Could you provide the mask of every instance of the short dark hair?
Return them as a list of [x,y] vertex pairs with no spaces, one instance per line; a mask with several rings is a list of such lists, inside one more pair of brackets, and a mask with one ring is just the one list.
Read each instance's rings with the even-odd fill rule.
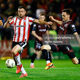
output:
[[18,9],[21,9],[22,8],[26,10],[27,9],[23,6],[19,6]]
[[40,13],[41,16],[45,16],[46,14],[42,12],[43,13]]
[[72,9],[63,9],[62,12],[66,12],[67,14],[71,16],[72,14]]

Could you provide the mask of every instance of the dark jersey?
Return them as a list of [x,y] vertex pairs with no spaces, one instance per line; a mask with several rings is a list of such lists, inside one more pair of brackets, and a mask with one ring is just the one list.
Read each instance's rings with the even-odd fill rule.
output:
[[[38,36],[43,37],[44,33],[45,34],[47,30],[47,25],[35,24],[33,24],[32,32],[33,31],[35,31]],[[35,48],[36,50],[40,50],[42,45],[42,42],[40,41],[36,38],[35,44]]]
[[69,44],[70,44],[70,39],[68,37],[72,38],[70,37],[73,35],[70,35],[76,32],[77,32],[76,28],[72,21],[70,20],[71,21],[63,22],[62,26],[59,26],[58,33],[58,37],[61,37],[57,39],[59,40],[57,41],[62,41],[61,45],[62,43],[63,45],[66,44],[66,45]]
[[47,25],[35,24],[33,24],[33,28],[32,31],[35,31],[37,35],[41,37],[46,33],[47,29]]
[[[62,51],[62,52],[67,54],[71,53],[69,54],[73,53],[73,50],[70,44],[70,40],[66,38],[66,39],[59,38],[61,39],[57,40],[58,42],[59,40],[63,42],[62,43],[58,43],[56,46],[56,44],[52,45],[49,46],[51,46],[51,50],[54,52],[55,51]],[[71,34],[75,33],[76,31],[77,33],[75,26],[72,22],[71,20],[67,22],[63,22],[62,26],[59,27],[58,32],[59,37],[60,37],[64,36],[63,37],[68,34],[68,36]],[[75,57],[75,55],[73,55],[68,57],[72,58],[71,59]],[[61,36],[61,35],[62,35],[63,36]]]
[[71,20],[67,22],[63,22],[62,26],[59,27],[58,33],[59,35],[62,34],[62,35],[71,34],[75,33],[76,31],[75,25],[73,24]]

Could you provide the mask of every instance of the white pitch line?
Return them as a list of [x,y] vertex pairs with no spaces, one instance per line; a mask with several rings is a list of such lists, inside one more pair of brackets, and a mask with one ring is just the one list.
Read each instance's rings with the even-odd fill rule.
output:
[[[54,69],[76,69],[74,68],[79,69],[80,69],[79,67],[72,67],[68,68],[70,67],[66,67],[64,68],[51,68]],[[44,71],[44,68],[24,68],[27,69],[31,69],[33,70],[36,69],[34,70],[39,69],[43,69]],[[1,69],[17,69],[15,68],[0,68]]]

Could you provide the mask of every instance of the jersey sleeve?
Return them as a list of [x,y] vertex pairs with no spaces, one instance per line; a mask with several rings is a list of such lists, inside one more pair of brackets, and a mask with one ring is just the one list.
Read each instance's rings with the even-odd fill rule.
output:
[[11,25],[15,24],[14,23],[14,19],[13,17],[9,23]]
[[30,17],[29,18],[29,24],[31,25],[33,22],[34,18]]
[[33,26],[32,31],[36,31],[36,24],[33,24]]
[[76,27],[74,24],[71,24],[70,27],[72,33],[73,33],[77,32]]

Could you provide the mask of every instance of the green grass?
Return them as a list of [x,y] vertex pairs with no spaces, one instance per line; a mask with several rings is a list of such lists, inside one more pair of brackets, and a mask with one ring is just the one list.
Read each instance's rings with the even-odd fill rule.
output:
[[22,73],[17,74],[15,73],[16,71],[16,67],[14,68],[6,68],[5,63],[5,61],[0,60],[0,80],[80,80],[80,65],[76,65],[72,64],[73,63],[69,60],[53,60],[54,65],[55,63],[56,68],[52,68],[48,70],[44,70],[46,64],[45,60],[36,60],[35,63],[35,68],[33,69],[30,68],[30,60],[22,60],[23,65],[28,74],[28,77],[25,77],[20,79],[19,77],[21,74]]

